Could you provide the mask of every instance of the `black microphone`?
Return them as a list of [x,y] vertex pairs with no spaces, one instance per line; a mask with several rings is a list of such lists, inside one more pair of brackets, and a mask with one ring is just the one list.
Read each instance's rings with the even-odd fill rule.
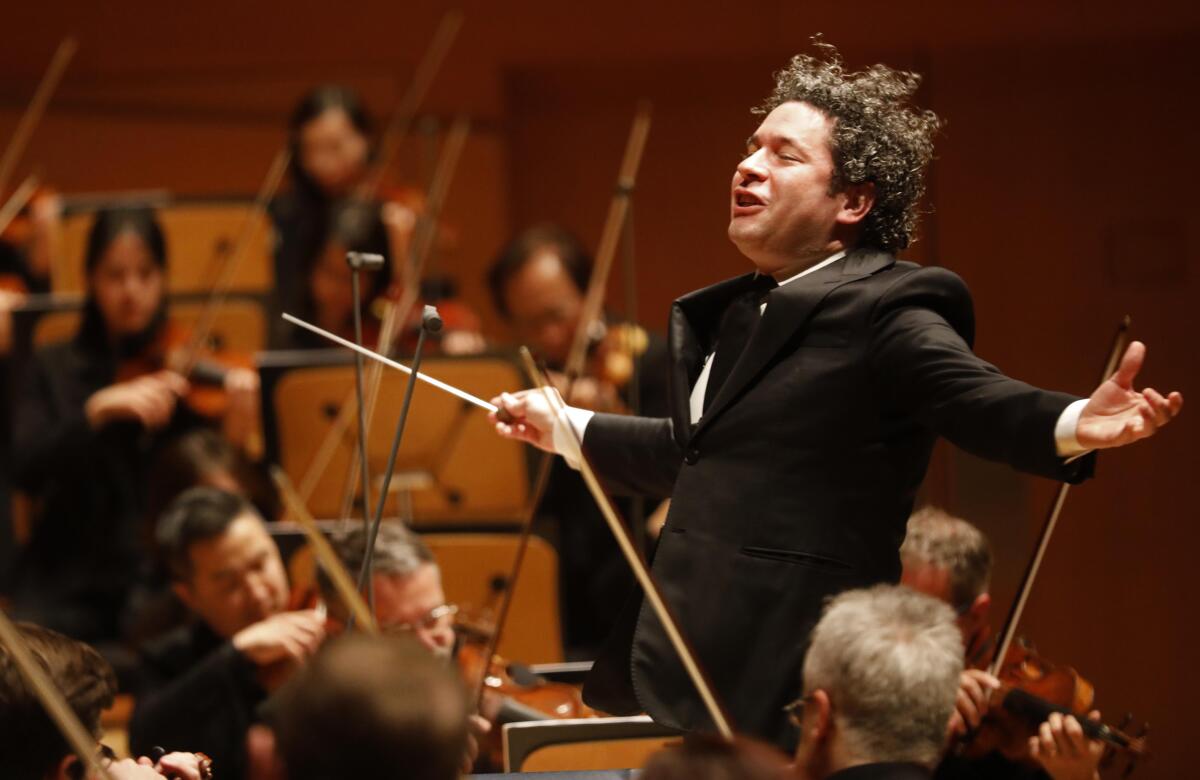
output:
[[444,323],[438,312],[436,307],[432,305],[425,305],[422,317],[422,327],[426,332],[433,333],[439,332],[442,328]]

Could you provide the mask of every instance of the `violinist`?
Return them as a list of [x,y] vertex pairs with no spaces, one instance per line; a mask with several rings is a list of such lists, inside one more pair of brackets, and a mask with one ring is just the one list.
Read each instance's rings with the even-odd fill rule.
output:
[[[526,229],[503,248],[487,275],[493,306],[511,328],[516,339],[544,360],[561,391],[567,392],[564,369],[581,316],[585,294],[592,271],[592,261],[583,245],[568,231],[550,223]],[[550,541],[558,552],[564,640],[569,656],[591,659],[607,635],[633,582],[628,569],[579,475],[559,461],[553,465],[545,496],[536,514],[536,532]],[[662,337],[630,323],[619,323],[608,317],[592,325],[595,333],[588,373],[573,381],[570,391],[574,404],[598,411],[626,413],[636,407],[643,415],[667,414],[667,347]],[[631,397],[633,364],[637,364],[637,399]],[[622,515],[629,517],[630,502],[621,502]]]
[[256,425],[258,376],[247,369],[230,369],[222,378],[229,403],[222,419],[208,419],[179,402],[189,390],[189,381],[166,366],[167,341],[179,331],[169,322],[165,292],[167,246],[154,213],[146,208],[99,211],[88,237],[85,260],[87,292],[80,324],[73,340],[40,349],[26,369],[14,414],[14,469],[16,486],[34,497],[38,508],[30,542],[22,552],[13,598],[19,615],[90,641],[110,639],[118,635],[118,618],[145,551],[141,546],[147,477],[162,448],[184,432],[204,426],[219,426],[236,446],[245,441]]
[[[385,522],[380,525],[372,560],[376,621],[383,634],[410,634],[420,646],[439,659],[449,662],[456,660],[462,638],[456,632],[457,605],[448,604],[442,585],[441,571],[428,547],[419,536],[398,522]],[[506,701],[490,697],[484,701],[483,713],[469,715],[470,737],[464,760],[464,771],[469,771],[480,754],[480,743],[496,724],[528,719],[517,715]],[[362,565],[367,536],[360,526],[334,538],[331,542],[340,559],[352,576],[356,576]],[[320,596],[328,611],[330,630],[339,633],[347,623],[349,613],[324,569],[318,569]]]
[[[92,647],[47,629],[27,623],[16,626],[31,655],[39,662],[82,726],[97,739],[96,750],[111,774],[118,780],[130,780],[172,777],[188,780],[210,780],[212,761],[202,754],[172,752],[153,760],[148,758],[114,761],[111,750],[99,743],[101,712],[112,704],[117,687],[113,669]],[[7,648],[0,646],[0,775],[7,780],[78,780],[83,777],[83,766],[18,669]]]
[[961,649],[951,610],[938,600],[899,586],[878,585],[872,588],[846,591],[831,600],[812,632],[804,662],[801,696],[786,706],[786,713],[801,734],[795,764],[801,780],[920,780],[930,778],[945,744],[946,725],[953,711],[958,679],[963,667]]
[[[976,328],[970,294],[957,274],[896,259],[912,238],[939,119],[911,103],[921,78],[878,65],[857,73],[844,68],[834,48],[822,43],[819,56],[797,55],[777,74],[775,88],[757,112],[762,116],[729,180],[727,235],[752,266],[751,272],[685,295],[673,304],[670,321],[670,416],[630,418],[569,407],[560,415],[540,391],[505,394],[493,400],[514,422],[497,421],[497,433],[577,459],[581,445],[601,482],[620,492],[671,497],[670,511],[653,556],[653,573],[734,724],[744,733],[788,745],[780,698],[799,673],[807,633],[829,595],[900,578],[898,548],[937,435],[971,452],[1047,478],[1077,482],[1090,476],[1097,449],[1127,445],[1152,435],[1180,412],[1183,395],[1133,387],[1145,357],[1145,345],[1131,343],[1115,373],[1085,398],[1043,390],[1008,377],[970,351]],[[586,692],[591,704],[612,713],[646,712],[662,724],[686,730],[711,730],[711,719],[655,614],[634,600],[593,668]]]
[[[365,194],[362,189],[371,170],[374,152],[370,119],[358,95],[344,86],[328,85],[315,88],[300,101],[289,123],[292,189],[275,199],[270,209],[276,232],[275,273],[277,307],[351,339],[355,305],[362,309],[364,341],[373,345],[379,340],[383,305],[399,299],[405,284],[419,281],[403,279],[423,204],[419,193],[407,189]],[[429,303],[437,303],[446,325],[437,342],[447,354],[478,352],[483,348],[478,315],[452,297],[454,285],[447,279],[422,289]],[[359,301],[353,301],[351,271],[346,261],[346,251],[380,254],[386,259],[383,270],[364,271]],[[326,344],[277,320],[277,329],[272,335],[273,348],[321,348]],[[421,306],[413,306],[414,322],[419,324]]]
[[221,776],[244,776],[246,732],[257,719],[257,707],[319,647],[324,637],[324,623],[314,610],[287,611],[288,582],[279,551],[257,512],[241,497],[209,487],[196,487],[180,495],[160,520],[158,531],[159,546],[169,566],[175,594],[194,616],[191,624],[144,644],[140,649],[143,683],[130,726],[130,741],[134,751],[145,751],[156,744],[171,749],[182,745],[205,751],[221,770]]
[[[900,583],[947,603],[954,609],[965,649],[966,665],[961,677],[955,712],[951,719],[951,733],[960,738],[979,726],[989,708],[990,694],[1001,682],[979,667],[994,653],[988,622],[992,598],[988,592],[992,562],[990,544],[984,534],[970,523],[928,505],[915,512],[908,521],[906,538],[900,550],[903,569]],[[936,778],[1022,778],[1051,777],[1055,780],[1093,780],[1104,748],[1101,742],[1085,738],[1074,716],[1053,716],[1039,727],[1026,752],[1011,758],[995,753],[975,760],[948,754],[937,769]],[[1019,763],[1014,758],[1034,758],[1044,771],[1027,762]]]

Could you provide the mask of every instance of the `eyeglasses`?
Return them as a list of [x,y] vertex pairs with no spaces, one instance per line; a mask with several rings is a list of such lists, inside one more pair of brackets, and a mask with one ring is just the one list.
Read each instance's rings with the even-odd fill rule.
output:
[[798,728],[802,728],[803,713],[805,705],[812,699],[812,694],[808,694],[789,703],[782,708],[787,715],[791,723]]
[[416,630],[430,631],[438,627],[444,618],[451,618],[459,612],[459,606],[452,604],[444,604],[430,610],[426,615],[415,621],[404,623],[393,623],[383,628],[388,633],[404,633]]

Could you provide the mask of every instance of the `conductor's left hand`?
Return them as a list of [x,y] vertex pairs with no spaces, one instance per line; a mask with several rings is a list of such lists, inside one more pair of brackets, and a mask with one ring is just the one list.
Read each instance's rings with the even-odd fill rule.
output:
[[1076,427],[1076,438],[1082,448],[1099,449],[1119,447],[1153,435],[1180,412],[1184,397],[1177,391],[1164,396],[1150,387],[1138,392],[1132,386],[1145,358],[1146,346],[1136,340],[1128,346],[1115,373],[1093,392],[1081,414]]

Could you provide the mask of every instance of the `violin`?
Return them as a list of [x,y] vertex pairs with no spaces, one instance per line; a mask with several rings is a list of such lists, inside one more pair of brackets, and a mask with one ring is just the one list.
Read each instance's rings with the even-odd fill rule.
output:
[[483,683],[477,706],[481,715],[496,725],[489,734],[485,745],[481,746],[481,755],[488,763],[487,768],[498,770],[503,764],[502,724],[509,722],[587,718],[600,717],[599,713],[583,702],[581,689],[576,685],[549,681],[535,674],[527,666],[509,661],[497,654],[488,655],[494,628],[485,622],[459,617],[454,625],[458,639],[454,656],[461,675],[468,684]]
[[1002,686],[991,695],[992,704],[979,727],[972,735],[963,752],[966,758],[981,758],[997,751],[1012,761],[1029,763],[1028,741],[1052,712],[1073,715],[1088,738],[1105,742],[1114,751],[1128,752],[1132,757],[1139,758],[1148,755],[1145,733],[1133,736],[1085,716],[1094,708],[1095,692],[1093,685],[1072,667],[1055,664],[1042,656],[1026,641],[1011,644],[997,676]]
[[236,368],[253,369],[253,360],[250,355],[223,351],[219,353],[204,346],[193,354],[195,337],[190,329],[168,320],[159,330],[158,335],[144,348],[136,354],[125,357],[118,364],[115,381],[121,383],[164,370],[176,371],[189,380],[189,392],[180,400],[192,411],[205,418],[216,419],[223,417],[229,408],[229,398],[225,385],[229,371]]

